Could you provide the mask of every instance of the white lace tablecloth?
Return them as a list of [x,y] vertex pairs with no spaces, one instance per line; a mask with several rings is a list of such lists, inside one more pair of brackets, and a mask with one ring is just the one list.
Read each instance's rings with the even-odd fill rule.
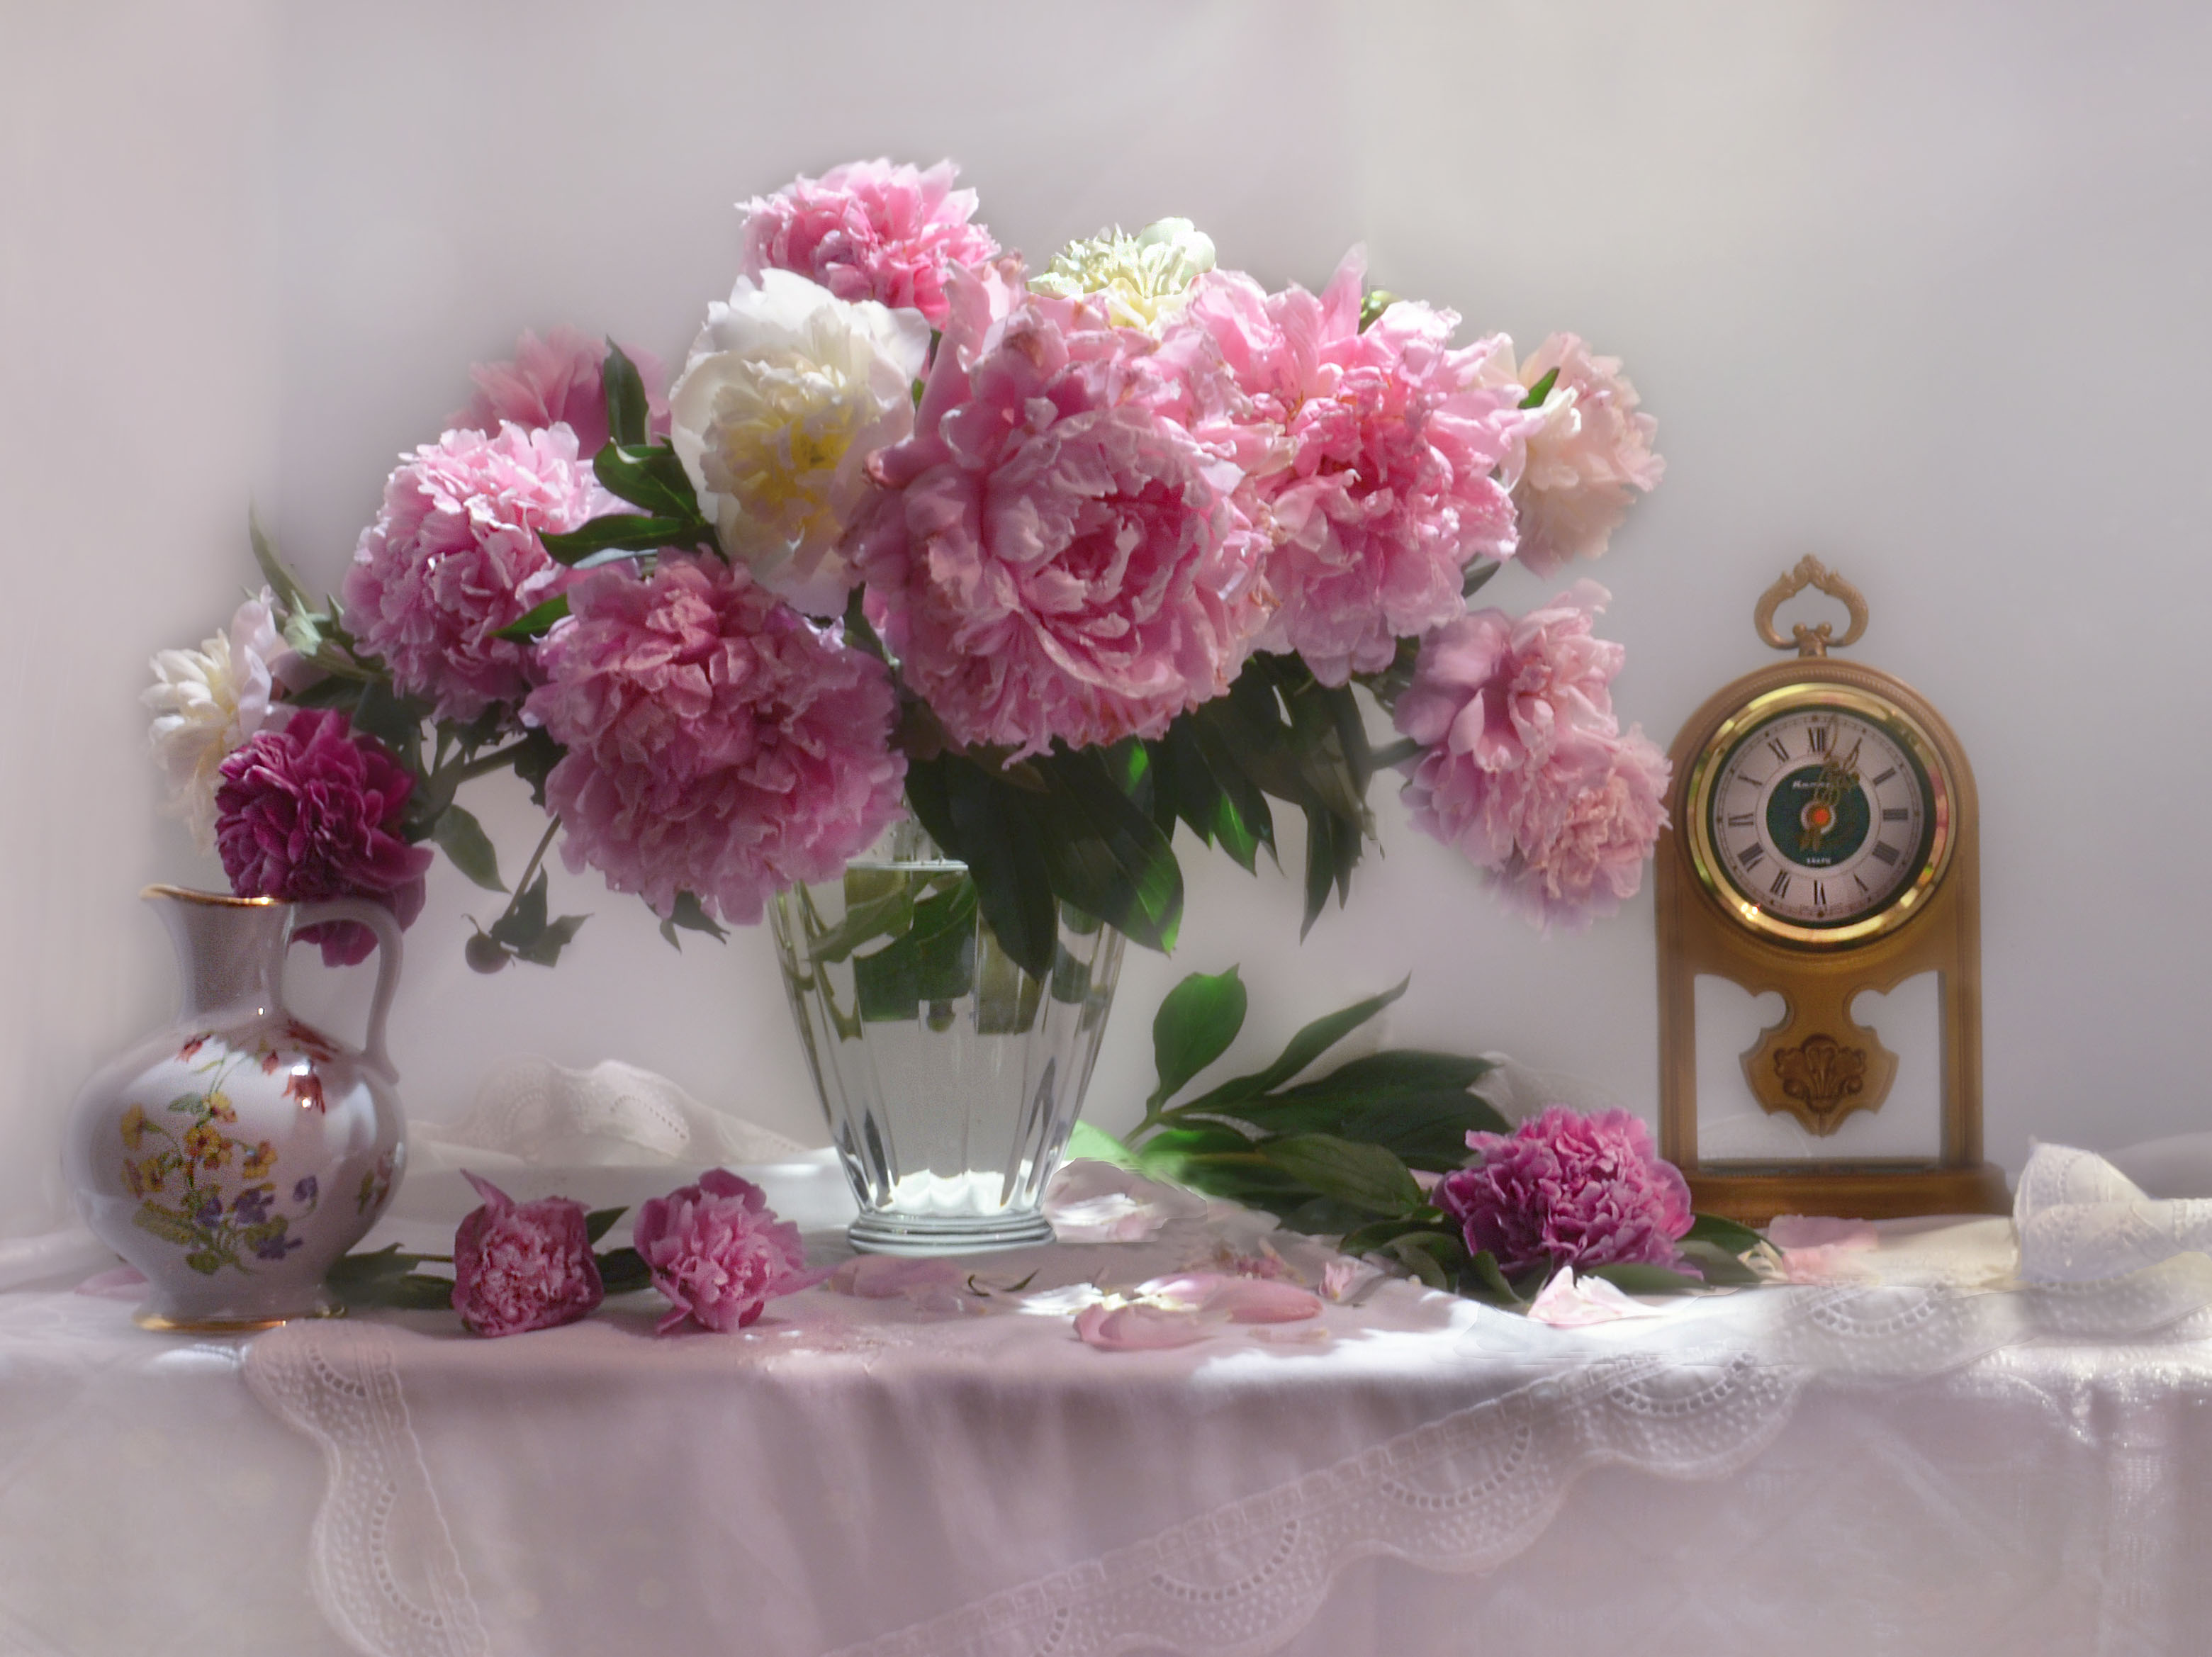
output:
[[[2197,1653],[2212,1642],[2212,1262],[2174,1225],[2117,1282],[2018,1284],[2006,1222],[1887,1229],[1881,1286],[1772,1289],[1674,1304],[1663,1316],[1565,1332],[1395,1284],[1309,1324],[1233,1329],[1175,1351],[1101,1352],[1077,1342],[1048,1290],[1089,1278],[1134,1282],[1191,1236],[993,1258],[992,1278],[1036,1278],[979,1309],[807,1290],[742,1334],[655,1338],[646,1298],[567,1329],[482,1342],[430,1314],[297,1325],[248,1340],[175,1340],[137,1331],[127,1302],[33,1286],[0,1298],[0,1653],[756,1654],[886,1657],[1478,1652],[1770,1654]],[[666,1168],[556,1169],[503,1168],[512,1193],[631,1201],[672,1184]],[[842,1199],[826,1164],[803,1159],[757,1170],[777,1204],[821,1226]],[[2128,1197],[2062,1168],[2051,1211]],[[416,1206],[447,1200],[434,1168],[417,1181]]]

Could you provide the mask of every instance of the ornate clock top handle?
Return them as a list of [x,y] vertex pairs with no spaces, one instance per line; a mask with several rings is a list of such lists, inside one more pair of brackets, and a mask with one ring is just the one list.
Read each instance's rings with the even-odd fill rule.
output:
[[[1796,648],[1801,657],[1824,657],[1831,646],[1847,647],[1863,636],[1868,622],[1868,608],[1863,594],[1851,584],[1828,570],[1817,558],[1808,555],[1765,591],[1754,610],[1754,623],[1761,640],[1775,649]],[[1774,616],[1780,605],[1809,586],[1842,602],[1849,614],[1849,624],[1842,639],[1832,638],[1831,623],[1824,622],[1815,626],[1796,623],[1791,639],[1785,639],[1775,629]]]

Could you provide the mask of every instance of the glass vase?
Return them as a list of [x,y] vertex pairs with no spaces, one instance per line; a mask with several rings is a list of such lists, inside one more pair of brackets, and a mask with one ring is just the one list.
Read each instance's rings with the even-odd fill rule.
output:
[[967,865],[944,857],[917,824],[901,822],[837,880],[792,889],[770,906],[787,992],[832,1136],[860,1208],[848,1237],[861,1250],[908,1254],[960,1253],[1050,1241],[1040,1203],[1079,1113],[1109,1013],[1125,940],[1113,927],[1060,905],[1055,964],[1048,981],[1034,978],[1007,955],[981,917]]

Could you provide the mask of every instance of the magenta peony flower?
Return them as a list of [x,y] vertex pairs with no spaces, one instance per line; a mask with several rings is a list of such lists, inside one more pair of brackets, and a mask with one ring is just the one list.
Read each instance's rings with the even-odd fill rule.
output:
[[917,308],[938,329],[946,323],[945,280],[951,270],[982,264],[998,255],[999,246],[984,228],[969,222],[978,203],[974,191],[951,189],[957,170],[948,160],[924,171],[879,159],[835,167],[817,180],[802,176],[781,191],[743,203],[743,273],[757,280],[766,269],[782,269],[808,277],[847,302],[872,300],[889,307]]
[[605,1298],[604,1284],[587,1236],[585,1210],[580,1202],[556,1197],[519,1205],[490,1182],[465,1170],[463,1174],[483,1200],[459,1225],[453,1250],[456,1279],[451,1302],[465,1326],[480,1336],[498,1337],[574,1322],[598,1308]]
[[1096,301],[1018,294],[1000,315],[990,278],[954,276],[952,310],[910,438],[877,453],[870,466],[881,491],[863,511],[849,546],[909,685],[925,698],[957,742],[1042,753],[1055,737],[1076,747],[1161,733],[1177,714],[1225,691],[1265,614],[1257,574],[1265,540],[1236,502],[1243,473],[1202,446],[1170,410],[1189,398],[1179,369],[1146,333],[1110,327]]
[[[468,405],[448,418],[447,426],[495,434],[507,422],[532,431],[565,423],[575,434],[580,455],[588,460],[608,440],[603,376],[607,345],[565,324],[553,328],[543,340],[526,329],[520,337],[514,361],[475,364],[470,371],[477,392]],[[667,425],[665,369],[653,355],[624,347],[646,386],[652,430],[664,433]]]
[[1271,297],[1242,273],[1215,270],[1199,278],[1184,319],[1168,331],[1170,354],[1187,353],[1194,333],[1206,341],[1233,380],[1242,404],[1218,423],[1254,428],[1279,450],[1279,459],[1254,479],[1278,540],[1265,574],[1279,605],[1258,647],[1298,652],[1325,684],[1389,665],[1398,636],[1420,634],[1463,614],[1462,568],[1476,555],[1510,556],[1515,549],[1511,464],[1534,414],[1518,410],[1518,388],[1487,383],[1502,336],[1455,350],[1448,344],[1458,317],[1410,300],[1393,305],[1363,333],[1358,325],[1364,255],[1354,248],[1321,297],[1295,287]]
[[1644,1123],[1626,1111],[1616,1109],[1586,1115],[1554,1104],[1506,1135],[1470,1132],[1468,1144],[1482,1157],[1479,1166],[1448,1173],[1435,1191],[1437,1205],[1461,1223],[1470,1251],[1488,1250],[1508,1276],[1539,1266],[1578,1268],[1633,1263],[1674,1266],[1680,1258],[1676,1245],[1693,1223],[1689,1189],[1677,1168],[1657,1157]]
[[1622,737],[1612,712],[1609,687],[1626,655],[1620,646],[1594,637],[1590,620],[1608,600],[1604,588],[1584,581],[1519,622],[1494,609],[1469,614],[1438,629],[1423,643],[1413,683],[1396,701],[1395,725],[1426,750],[1407,765],[1403,795],[1414,825],[1462,853],[1494,877],[1503,897],[1538,922],[1583,926],[1637,892],[1644,865],[1666,819],[1667,761],[1637,728]]
[[1516,372],[1510,350],[1503,355],[1504,385],[1532,388],[1556,368],[1558,374],[1524,440],[1525,460],[1512,495],[1518,524],[1518,561],[1547,577],[1572,559],[1600,557],[1629,508],[1632,489],[1648,492],[1659,483],[1664,463],[1651,447],[1656,421],[1638,410],[1638,397],[1614,358],[1594,357],[1578,336],[1553,335]]
[[529,610],[564,589],[574,577],[545,552],[540,533],[569,531],[617,502],[599,488],[587,462],[579,462],[574,433],[560,424],[533,432],[509,422],[494,437],[467,430],[450,430],[434,445],[422,446],[391,475],[377,520],[364,531],[343,587],[344,616],[356,639],[386,661],[399,689],[431,699],[440,717],[466,721],[493,703],[520,700],[532,688],[532,646],[495,636]]
[[548,806],[562,818],[568,866],[598,868],[615,890],[641,894],[663,916],[687,890],[732,924],[758,921],[768,895],[798,882],[830,878],[900,813],[905,759],[889,746],[896,700],[883,663],[815,626],[721,560],[665,554],[649,580],[619,565],[591,571],[571,589],[572,617],[544,642],[540,661],[547,683],[528,698],[526,712],[569,750],[548,779]]
[[[434,853],[401,840],[398,829],[415,779],[377,738],[351,731],[348,716],[335,710],[301,709],[279,725],[265,725],[222,763],[216,799],[216,846],[234,893],[295,901],[361,896],[387,903],[403,927],[410,924],[424,906],[424,876]],[[298,937],[320,944],[325,962],[337,966],[362,961],[374,946],[374,934],[357,924],[344,921],[304,929]]]
[[641,1205],[634,1229],[634,1246],[650,1269],[654,1285],[674,1303],[658,1326],[659,1333],[672,1332],[688,1319],[709,1330],[726,1332],[749,1326],[759,1317],[767,1301],[808,1287],[827,1277],[827,1271],[808,1271],[798,1226],[777,1219],[759,1187],[719,1167],[706,1172],[697,1182]]

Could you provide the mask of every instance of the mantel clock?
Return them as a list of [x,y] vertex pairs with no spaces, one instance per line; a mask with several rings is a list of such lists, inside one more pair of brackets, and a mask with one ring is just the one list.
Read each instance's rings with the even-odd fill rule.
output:
[[[1660,979],[1662,1150],[1685,1170],[1698,1208],[1759,1224],[1784,1211],[1880,1218],[1921,1213],[2009,1211],[2002,1171],[1982,1161],[1980,1106],[1978,853],[1973,776],[1954,734],[1929,703],[1889,673],[1828,656],[1863,634],[1868,610],[1858,591],[1808,556],[1759,598],[1753,621],[1763,640],[1795,656],[1735,680],[1698,708],[1674,743],[1671,822],[1658,853],[1656,877]],[[1885,992],[1928,970],[1939,974],[1941,1144],[1923,1159],[1817,1156],[1776,1163],[1698,1160],[1695,979],[1714,974],[1755,995],[1779,992],[1784,1011],[1741,1060],[1751,1095],[1767,1113],[1790,1115],[1818,1140],[1832,1137],[1855,1113],[1878,1111],[1889,1093],[1899,1060],[1850,1011],[1861,992]],[[1773,618],[1783,603],[1809,586],[1842,602],[1850,619],[1841,639],[1826,622],[1778,633]]]

